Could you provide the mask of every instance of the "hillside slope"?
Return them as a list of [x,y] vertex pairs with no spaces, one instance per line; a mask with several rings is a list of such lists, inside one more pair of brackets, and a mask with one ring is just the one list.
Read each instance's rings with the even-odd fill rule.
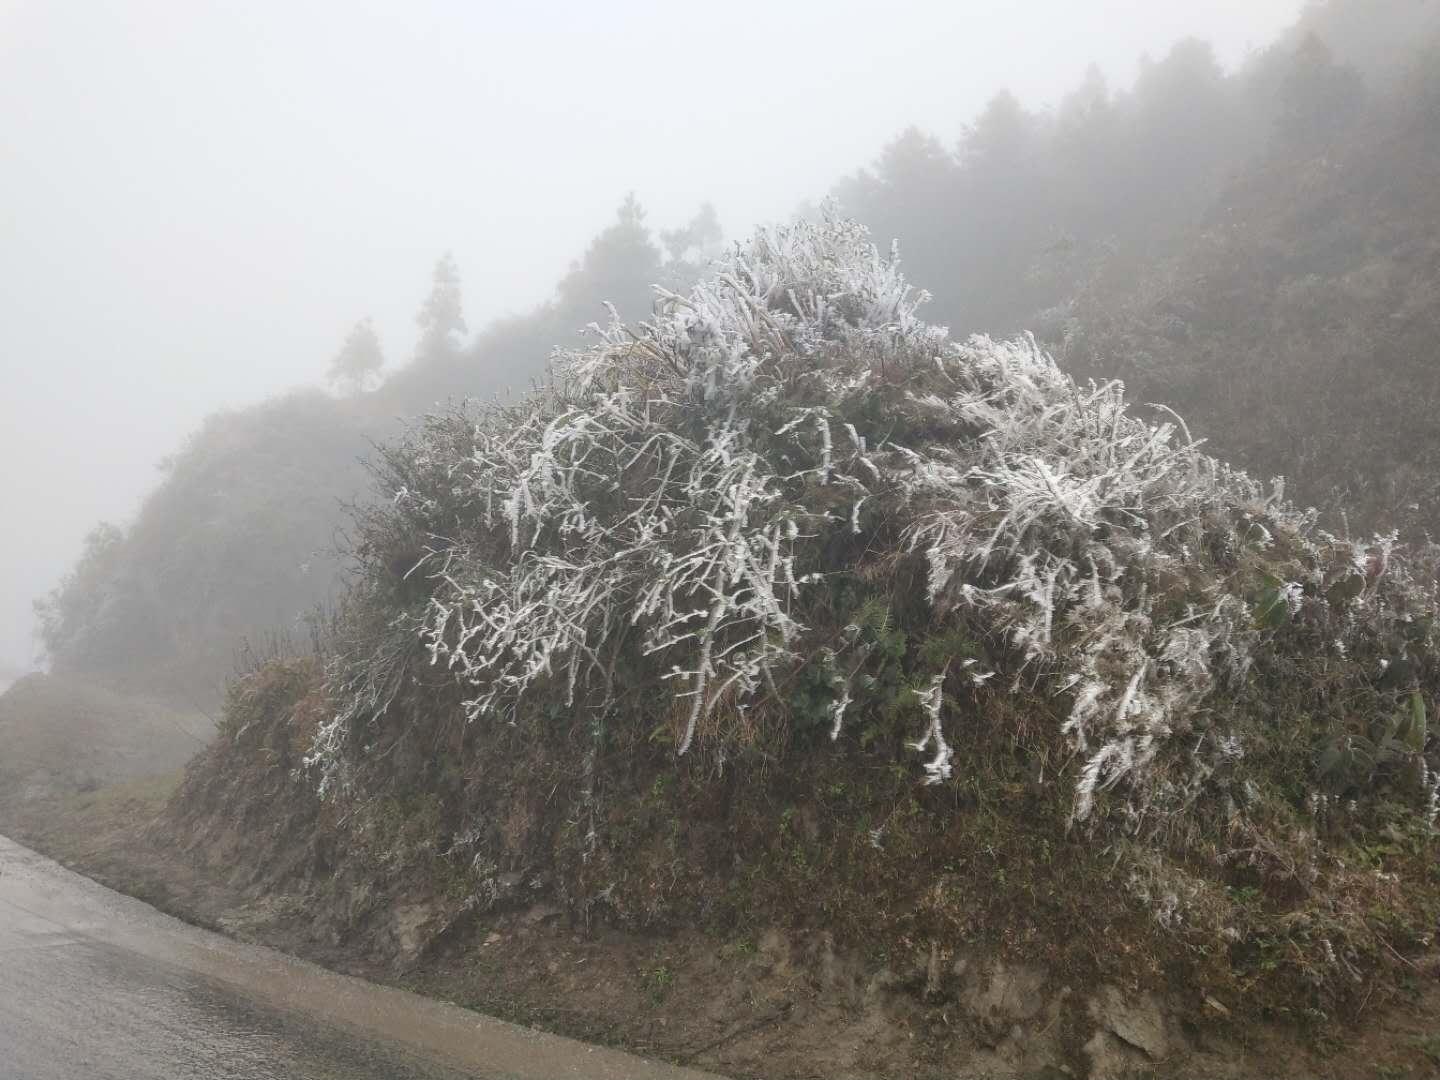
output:
[[[721,960],[707,981],[689,961],[763,943],[768,965],[822,989],[809,1008],[874,1024],[876,1040],[837,1049],[832,1026],[806,1028],[830,1071],[892,1069],[898,1052],[917,1069],[1185,1068],[1263,1020],[1329,1024],[1402,999],[1407,980],[1429,963],[1440,902],[1435,831],[1437,744],[1427,718],[1440,691],[1432,553],[1329,536],[1278,497],[1196,450],[1173,420],[1132,417],[1114,386],[1076,385],[1028,341],[955,343],[916,317],[917,297],[853,224],[833,222],[761,233],[691,293],[669,296],[653,324],[568,357],[545,386],[520,401],[433,417],[383,453],[382,498],[356,535],[360,575],[318,658],[275,659],[234,684],[219,741],[195,764],[168,812],[167,834],[253,896],[300,896],[284,919],[292,934],[403,969],[510,940],[523,951],[537,923],[592,933],[680,935],[688,958],[683,994],[710,1012],[719,1038],[735,1014]],[[552,977],[581,992],[555,956],[495,978],[533,1008]],[[631,992],[663,1000],[675,975],[664,961],[644,970]],[[925,1029],[924,1045],[898,1050],[894,1024]]]
[[[1034,331],[1073,373],[1127,380],[1132,401],[1163,400],[1179,408],[1216,453],[1263,476],[1285,475],[1296,500],[1346,509],[1355,535],[1403,525],[1413,534],[1437,528],[1430,363],[1435,317],[1436,68],[1425,44],[1440,32],[1440,7],[1411,0],[1327,0],[1310,6],[1282,39],[1234,72],[1224,72],[1205,43],[1186,40],[1143,67],[1134,87],[1112,89],[1095,71],[1054,110],[1036,110],[1000,93],[951,146],[915,130],[898,137],[876,163],[836,187],[842,203],[883,241],[898,237],[906,267],[935,292],[933,317],[960,334]],[[180,699],[216,701],[242,644],[279,630],[304,636],[303,616],[337,593],[339,536],[350,526],[343,504],[368,489],[358,460],[398,431],[396,418],[420,415],[457,396],[521,391],[542,372],[551,348],[599,317],[609,299],[632,321],[650,310],[650,283],[684,284],[718,234],[712,216],[661,236],[669,255],[662,257],[637,205],[628,201],[545,303],[525,317],[498,321],[466,345],[431,342],[372,393],[343,401],[299,394],[216,418],[183,449],[131,528],[99,531],[74,575],[53,598],[44,633],[57,668],[111,678],[124,673]]]
[[1141,288],[1123,297],[1099,287],[1079,299],[1065,331],[1055,339],[1066,363],[1080,371],[1124,377],[1138,400],[1164,400],[1181,408],[1200,432],[1245,466],[1290,478],[1295,496],[1329,507],[1345,506],[1358,529],[1409,527],[1440,533],[1440,446],[1434,417],[1440,400],[1436,345],[1440,338],[1440,184],[1440,51],[1437,47],[1390,95],[1373,101],[1353,126],[1278,145],[1225,189],[1196,233],[1173,255],[1152,265]]
[[894,140],[875,164],[836,187],[843,205],[883,238],[898,237],[907,268],[936,295],[934,317],[961,333],[1033,331],[1077,375],[1125,379],[1133,402],[1162,401],[1180,409],[1215,453],[1266,476],[1284,475],[1295,499],[1334,510],[1343,503],[1355,534],[1406,526],[1414,534],[1440,531],[1440,502],[1433,484],[1437,270],[1435,265],[1440,7],[1414,0],[1323,0],[1308,6],[1292,30],[1233,72],[1224,72],[1203,42],[1185,41],[1143,68],[1132,88],[1111,88],[1096,71],[1051,110],[1032,109],[1000,93],[952,146],[913,130]]
[[308,637],[307,620],[343,592],[347,567],[342,551],[354,504],[367,496],[371,486],[366,465],[374,443],[396,435],[402,418],[423,414],[460,395],[521,392],[542,373],[553,346],[604,314],[607,299],[636,319],[649,310],[651,282],[694,276],[682,245],[663,263],[638,206],[629,200],[558,286],[554,298],[526,316],[497,322],[464,346],[447,336],[424,342],[411,362],[394,370],[374,391],[337,397],[314,390],[291,392],[255,405],[213,414],[162,466],[162,478],[127,527],[99,524],[72,572],[39,605],[40,636],[55,672],[191,705],[216,708],[246,648],[263,651],[282,640]]

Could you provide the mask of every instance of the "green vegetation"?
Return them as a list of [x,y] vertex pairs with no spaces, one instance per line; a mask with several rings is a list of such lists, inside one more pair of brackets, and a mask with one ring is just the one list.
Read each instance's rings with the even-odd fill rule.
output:
[[[1205,1018],[1206,998],[1309,1024],[1403,993],[1411,958],[1428,949],[1437,915],[1436,750],[1426,706],[1440,692],[1432,554],[1340,539],[1182,439],[1180,426],[1132,418],[1113,387],[1075,385],[1027,342],[953,344],[914,317],[915,296],[851,225],[838,222],[762,234],[648,325],[562,360],[552,383],[512,406],[433,417],[383,451],[377,507],[357,524],[357,583],[320,642],[322,656],[265,663],[233,684],[224,737],[192,773],[173,811],[187,833],[240,826],[267,837],[253,858],[349,891],[356,881],[426,883],[458,920],[547,900],[578,922],[651,930],[699,928],[732,942],[773,927],[816,928],[881,957],[987,955],[1038,965],[1073,984],[1170,987]],[[275,819],[316,837],[306,861],[272,852]],[[669,988],[660,960],[639,974],[653,1003]],[[701,494],[669,507],[669,484]]]

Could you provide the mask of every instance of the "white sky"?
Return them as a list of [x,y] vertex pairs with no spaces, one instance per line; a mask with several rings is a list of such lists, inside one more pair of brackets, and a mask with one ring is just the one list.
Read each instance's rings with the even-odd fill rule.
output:
[[156,479],[154,466],[207,412],[317,379],[352,322],[371,313],[392,361],[410,352],[413,320],[436,256],[452,248],[463,271],[470,326],[535,305],[633,188],[658,227],[679,224],[710,199],[732,235],[789,212],[873,158],[886,141],[913,122],[949,141],[996,90],[1007,86],[1031,106],[1055,101],[1096,61],[1116,85],[1129,84],[1141,53],[1159,54],[1188,33],[1210,40],[1228,65],[1266,43],[1299,12],[1300,0],[955,0],[951,2],[814,0],[488,2],[329,0],[0,0],[0,664],[29,659],[29,603],[65,570],[95,519],[125,520]]

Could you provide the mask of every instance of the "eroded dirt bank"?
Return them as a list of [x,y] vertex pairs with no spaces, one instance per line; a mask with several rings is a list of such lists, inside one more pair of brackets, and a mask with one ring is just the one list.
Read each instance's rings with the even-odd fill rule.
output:
[[[177,776],[49,801],[42,817],[6,811],[3,829],[99,881],[194,923],[248,942],[263,943],[339,971],[413,990],[502,1018],[708,1070],[753,1077],[1060,1077],[1067,1076],[1398,1078],[1437,1076],[1435,1023],[1440,1007],[1434,972],[1417,971],[1416,1000],[1312,1040],[1306,1032],[1254,1025],[1233,1014],[1207,1033],[1177,1024],[1161,999],[1082,987],[1052,988],[1047,972],[1034,967],[972,966],[950,957],[938,972],[928,956],[877,967],[858,950],[838,950],[825,934],[792,937],[778,931],[725,942],[696,933],[659,937],[571,926],[544,902],[524,905],[481,924],[435,932],[436,903],[418,895],[350,936],[336,933],[336,913],[313,909],[314,892],[245,889],[166,844],[155,824]],[[1066,1062],[1063,1040],[1075,1037],[1066,1009],[1092,994],[1095,1026],[1085,1058]],[[371,899],[357,891],[357,908]]]
[[[1435,966],[1415,965],[1409,996],[1322,1028],[1259,1022],[1243,996],[1196,1005],[1161,975],[1148,984],[1105,982],[979,938],[970,949],[915,939],[911,948],[878,948],[805,920],[731,920],[708,932],[626,928],[615,910],[593,903],[580,918],[540,873],[498,872],[484,905],[444,877],[445,859],[415,857],[425,815],[414,808],[393,808],[395,835],[356,837],[295,776],[287,747],[265,736],[243,753],[250,766],[216,774],[217,758],[234,764],[234,740],[193,764],[188,782],[178,772],[93,785],[7,786],[0,800],[0,830],[82,872],[200,926],[508,1019],[729,1075],[765,1077],[1031,1077],[1148,1075],[1158,1077],[1435,1076],[1440,1050],[1434,1035],[1440,1000]],[[1116,935],[1111,947],[1121,955],[1142,943]],[[819,829],[802,807],[797,836]],[[335,850],[342,837],[374,850]],[[381,853],[409,850],[411,858],[387,861]],[[650,886],[660,892],[676,883],[656,879]]]

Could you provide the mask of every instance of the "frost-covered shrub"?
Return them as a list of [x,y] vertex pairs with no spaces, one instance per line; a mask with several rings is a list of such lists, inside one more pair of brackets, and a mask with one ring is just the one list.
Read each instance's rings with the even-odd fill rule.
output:
[[[904,566],[921,566],[928,624],[958,628],[985,645],[980,655],[910,656],[904,663],[926,781],[949,780],[966,730],[984,722],[983,695],[1036,691],[1061,703],[1055,739],[1069,746],[1074,819],[1094,820],[1102,792],[1116,791],[1105,817],[1132,826],[1204,803],[1233,811],[1254,797],[1243,766],[1258,724],[1313,688],[1271,686],[1257,669],[1280,671],[1299,648],[1381,711],[1400,701],[1371,685],[1383,659],[1407,665],[1406,694],[1432,685],[1433,585],[1408,570],[1386,542],[1361,545],[1322,534],[1281,497],[1203,453],[1167,409],[1146,420],[1128,409],[1119,384],[1076,384],[1032,340],[955,342],[916,316],[923,299],[854,223],[831,220],[758,232],[686,296],[660,291],[653,320],[632,334],[616,319],[591,349],[558,354],[550,381],[518,402],[432,418],[386,455],[389,507],[373,524],[365,586],[390,614],[382,644],[351,648],[332,669],[331,686],[345,708],[318,736],[313,761],[338,776],[357,728],[382,716],[398,684],[405,641],[422,644],[434,669],[454,676],[470,723],[522,722],[526,704],[544,696],[580,724],[625,724],[633,704],[617,698],[617,672],[673,701],[677,752],[705,745],[724,758],[749,712],[783,709],[800,671],[820,672],[828,736],[839,741],[877,683],[878,650],[861,620],[831,603],[836,578],[894,583]],[[1422,698],[1420,726],[1403,732],[1420,807],[1435,794],[1426,764]]]

